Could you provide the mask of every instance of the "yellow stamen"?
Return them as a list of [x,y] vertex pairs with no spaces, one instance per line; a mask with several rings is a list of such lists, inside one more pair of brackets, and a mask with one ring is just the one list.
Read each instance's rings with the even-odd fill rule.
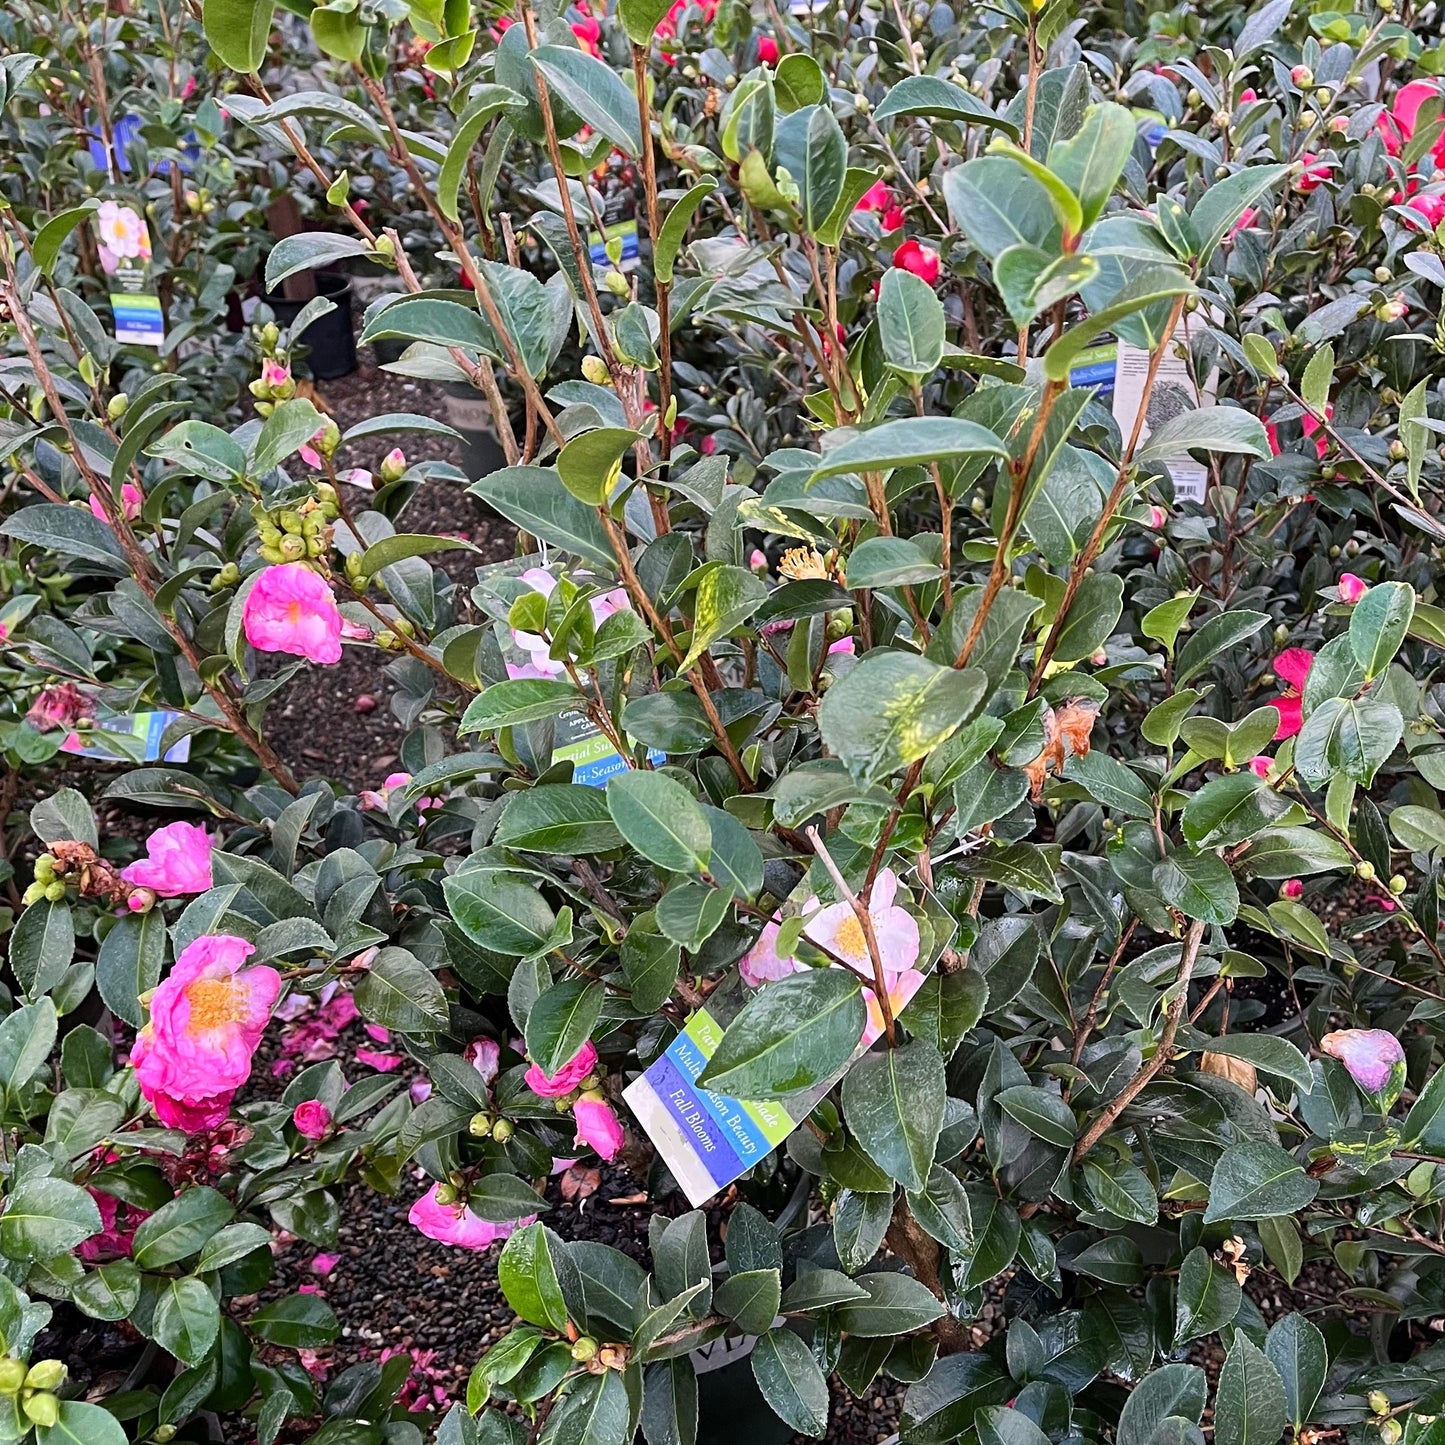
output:
[[247,1013],[247,991],[237,985],[235,978],[203,979],[193,983],[186,989],[186,997],[189,1008],[188,1031],[193,1034],[209,1033],[243,1021]]

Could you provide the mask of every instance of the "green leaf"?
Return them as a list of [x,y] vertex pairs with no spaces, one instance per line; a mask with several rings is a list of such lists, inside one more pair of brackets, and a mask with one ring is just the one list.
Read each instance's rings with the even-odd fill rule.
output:
[[1254,635],[1269,622],[1268,614],[1245,610],[1220,613],[1199,627],[1179,651],[1175,685],[1182,686],[1199,673],[1221,653]]
[[0,1251],[10,1260],[22,1263],[51,1259],[74,1250],[85,1240],[102,1231],[99,1208],[86,1190],[65,1180],[42,1176],[31,1176],[13,1186],[4,1202],[4,1212],[0,1216]]
[[617,562],[596,509],[586,506],[566,490],[554,469],[531,466],[507,467],[475,481],[467,488],[521,529],[554,546],[610,570]]
[[1117,573],[1091,572],[1086,575],[1060,631],[1053,659],[1060,663],[1079,661],[1095,652],[1114,631],[1122,611],[1123,578]]
[[1239,895],[1233,876],[1227,864],[1213,851],[1194,854],[1179,850],[1154,865],[1152,872],[1154,885],[1166,903],[1176,908],[1187,917],[1221,925],[1231,923],[1239,912]]
[[736,632],[768,597],[768,587],[751,570],[738,566],[722,565],[713,568],[704,574],[697,586],[693,634],[689,651],[680,666],[684,671],[692,666],[713,643]]
[[880,125],[898,115],[921,116],[982,125],[1000,130],[1015,140],[1019,138],[1019,129],[1012,122],[993,112],[963,87],[932,75],[906,76],[889,87],[886,96],[874,112],[873,118]]
[[1181,827],[1186,840],[1196,848],[1212,848],[1240,843],[1294,811],[1298,817],[1297,806],[1250,771],[1213,778],[1188,801],[1181,817]]
[[58,1422],[52,1427],[37,1427],[36,1434],[37,1445],[128,1445],[125,1429],[113,1414],[101,1406],[71,1399],[60,1401]]
[[1203,192],[1190,217],[1201,243],[1198,258],[1201,268],[1243,213],[1289,173],[1290,165],[1273,164],[1244,168],[1220,180],[1213,181]]
[[608,1370],[597,1376],[586,1377],[568,1393],[548,1423],[547,1438],[549,1445],[627,1445],[632,1435],[628,1389],[621,1374]]
[[853,472],[882,471],[904,466],[943,462],[963,457],[1006,457],[1009,453],[1004,443],[992,432],[976,423],[938,416],[892,420],[857,433],[827,450],[809,480],[813,483],[832,475]]
[[688,789],[673,778],[657,772],[632,771],[614,776],[608,783],[605,794],[612,819],[627,842],[648,860],[669,872],[702,873],[708,868],[712,834],[706,817]]
[[1406,582],[1384,582],[1373,585],[1354,606],[1350,616],[1349,633],[1351,649],[1368,682],[1378,676],[1396,655],[1412,622],[1416,600],[1414,588]]
[[633,44],[645,47],[649,46],[658,25],[667,13],[669,7],[668,0],[619,0],[618,16],[629,38]]
[[439,209],[449,221],[459,221],[458,190],[469,159],[482,131],[492,118],[503,111],[524,111],[528,102],[506,86],[482,84],[473,88],[470,94],[470,104],[458,123],[436,181],[436,198]]
[[1077,1137],[1077,1122],[1072,1110],[1059,1095],[1031,1085],[1018,1085],[1001,1091],[995,1098],[1002,1110],[1037,1138],[1057,1148],[1072,1149]]
[[490,685],[469,704],[458,728],[459,734],[491,731],[555,717],[561,713],[577,709],[583,697],[568,680],[547,678],[518,678]]
[[1093,799],[1110,810],[1128,817],[1146,819],[1153,817],[1153,795],[1135,772],[1096,748],[1086,754],[1071,754],[1066,763],[1065,776],[1082,786]]
[[1220,1371],[1214,1407],[1214,1445],[1276,1445],[1287,1422],[1285,1391],[1278,1370],[1267,1356],[1240,1330],[1235,1336]]
[[340,1333],[340,1325],[331,1307],[320,1296],[300,1292],[287,1295],[263,1307],[247,1319],[247,1327],[262,1341],[295,1349],[317,1349],[332,1343]]
[[200,1251],[209,1240],[231,1221],[235,1209],[224,1197],[208,1186],[198,1186],[186,1190],[154,1212],[137,1227],[133,1243],[132,1258],[141,1269],[154,1270],[176,1263]]
[[254,476],[263,477],[294,453],[316,433],[326,420],[309,400],[297,397],[278,403],[266,419],[256,440],[248,469]]
[[1325,417],[1334,378],[1335,354],[1333,345],[1326,343],[1315,349],[1305,368],[1300,381],[1300,393],[1308,408],[1318,417]]
[[47,277],[51,276],[62,245],[71,232],[93,215],[100,205],[99,199],[90,198],[78,206],[65,210],[48,219],[36,232],[31,243],[31,257],[37,269]]
[[574,437],[561,448],[556,463],[557,472],[567,490],[584,503],[596,507],[606,502],[620,472],[620,461],[641,435],[626,427],[603,427]]
[[830,753],[841,760],[858,783],[867,787],[928,754],[968,720],[983,699],[987,685],[981,670],[972,668],[960,672],[909,652],[877,651],[868,654],[827,692],[818,713],[819,730]]
[[837,968],[806,970],[765,986],[754,996],[731,1023],[698,1082],[703,1087],[736,1098],[759,1100],[781,1097],[810,1087],[832,1076],[845,1065],[857,1047],[867,1021],[860,983],[850,972]]
[[1050,346],[1044,358],[1045,375],[1053,382],[1066,382],[1082,353],[1104,332],[1113,328],[1120,322],[1160,302],[1193,293],[1195,288],[1188,276],[1174,267],[1160,265],[1146,268],[1131,277],[1108,304],[1090,314],[1087,319],[1077,322]]
[[976,248],[993,260],[1012,247],[1021,245],[1036,248],[1051,256],[1061,251],[1061,233],[1050,191],[1011,156],[988,155],[948,170],[942,184],[950,216]]
[[602,984],[586,979],[572,978],[555,985],[541,994],[529,1010],[524,1033],[528,1057],[548,1076],[555,1075],[576,1056],[587,1042],[600,1017],[603,998]]
[[940,1357],[921,1380],[907,1387],[900,1424],[903,1436],[913,1445],[947,1445],[971,1430],[980,1409],[1005,1402],[1016,1394],[1019,1388],[991,1357],[981,1352],[965,1352]]
[[404,948],[383,947],[354,990],[357,1007],[369,1022],[404,1033],[429,1033],[447,1027],[449,1013],[445,993],[433,972],[414,955]]
[[565,1331],[568,1319],[567,1298],[581,1295],[581,1282],[561,1240],[541,1223],[535,1223],[514,1232],[507,1241],[498,1260],[498,1281],[508,1304],[522,1319],[547,1329]]
[[1309,1093],[1313,1086],[1313,1076],[1308,1062],[1298,1048],[1287,1040],[1270,1034],[1241,1034],[1210,1039],[1199,1047],[1205,1052],[1243,1059],[1265,1072],[1285,1079],[1294,1084],[1304,1093]]
[[405,296],[375,312],[366,323],[358,339],[363,344],[382,339],[424,340],[437,345],[455,345],[469,351],[497,355],[499,343],[488,321],[472,306],[441,298],[428,296]]
[[865,1338],[876,1338],[903,1334],[931,1323],[946,1312],[942,1303],[919,1281],[901,1273],[881,1272],[861,1275],[853,1282],[867,1291],[867,1299],[849,1301],[838,1307],[838,1326],[846,1333]]
[[1294,764],[1302,780],[1317,786],[1340,773],[1368,787],[1403,736],[1403,718],[1392,704],[1370,698],[1327,698],[1310,713],[1295,740]]
[[662,224],[654,248],[654,275],[657,282],[671,285],[675,261],[686,235],[687,228],[704,200],[716,189],[716,180],[708,175],[692,180],[687,191],[672,206]]
[[604,791],[593,787],[573,784],[546,784],[513,794],[492,839],[496,844],[526,851],[569,855],[606,852],[622,846],[622,838],[611,818]]
[[93,515],[87,507],[71,507],[63,504],[43,502],[24,506],[12,513],[0,528],[0,533],[59,556],[92,563],[118,575],[127,569],[119,544],[112,529]]
[[848,558],[847,570],[849,589],[858,590],[921,584],[936,580],[942,575],[941,566],[931,558],[915,543],[904,538],[891,536],[875,536],[860,543]]
[[526,957],[547,949],[552,943],[557,918],[533,882],[521,875],[500,870],[464,869],[443,880],[442,887],[448,909],[467,937],[482,948],[511,957]]
[[342,233],[326,232],[307,232],[283,238],[274,245],[266,258],[265,283],[268,291],[275,291],[285,280],[303,270],[310,270],[354,257],[368,254],[370,248],[363,240]]
[[1286,1417],[1293,1423],[1297,1432],[1310,1418],[1324,1386],[1328,1369],[1328,1354],[1323,1334],[1310,1320],[1297,1313],[1290,1313],[1279,1320],[1270,1328],[1263,1351],[1279,1373],[1284,1388]]
[[156,1342],[187,1366],[195,1366],[205,1359],[215,1341],[220,1328],[219,1306],[209,1287],[193,1275],[169,1281],[162,1287],[156,1302],[151,1328]]
[[804,163],[801,173],[793,175],[799,186],[803,229],[815,235],[831,216],[843,187],[847,166],[848,146],[840,125],[830,106],[818,105],[796,113],[807,116]]
[[1180,458],[1188,452],[1196,450],[1212,454],[1235,454],[1266,458],[1271,455],[1265,428],[1256,416],[1237,407],[1214,405],[1175,415],[1151,432],[1135,458],[1143,464]]
[[714,1293],[713,1310],[729,1319],[747,1334],[760,1335],[771,1328],[781,1302],[780,1270],[776,1267],[733,1273]]
[[1162,1422],[1171,1418],[1180,1418],[1198,1425],[1207,1402],[1207,1381],[1204,1371],[1198,1366],[1185,1363],[1167,1363],[1151,1371],[1129,1392],[1121,1411],[1115,1433],[1116,1445],[1153,1445]]
[[371,577],[385,568],[408,558],[461,549],[478,552],[482,549],[464,539],[432,534],[395,534],[371,544],[361,556],[359,572],[362,577]]
[[753,1376],[764,1398],[776,1414],[794,1430],[810,1437],[821,1439],[827,1431],[829,1403],[827,1383],[811,1352],[801,1339],[786,1327],[768,1331],[758,1339],[751,1356]]
[[1075,135],[1052,146],[1048,154],[1049,167],[1077,197],[1082,209],[1082,227],[1088,227],[1102,212],[1122,174],[1136,138],[1137,128],[1134,113],[1115,103],[1099,103],[1090,108],[1079,131]]
[[906,376],[921,379],[931,374],[941,363],[946,339],[945,315],[942,303],[933,288],[912,272],[892,266],[883,274],[877,306],[879,335],[886,361],[895,370]]
[[1303,1247],[1298,1230],[1292,1221],[1286,1218],[1274,1218],[1259,1221],[1256,1226],[1269,1261],[1277,1268],[1287,1284],[1292,1285],[1299,1276],[1303,1262]]
[[0,1021],[0,1082],[7,1091],[15,1091],[27,1084],[45,1065],[55,1045],[58,1029],[57,1011],[51,998],[45,997],[30,1005],[17,1009]]
[[530,60],[551,91],[555,91],[580,118],[635,160],[640,156],[642,148],[637,101],[615,69],[590,55],[569,46],[543,45],[531,52]]
[[231,69],[245,73],[257,72],[265,57],[270,33],[275,0],[205,0],[203,7],[203,27],[207,41],[218,58]]
[[944,1117],[946,1090],[943,1061],[936,1048],[923,1039],[914,1039],[898,1047],[869,1053],[848,1072],[843,1085],[843,1110],[850,1130],[865,1153],[906,1189],[921,1190],[929,1174]]
[[1403,1138],[1407,1145],[1422,1151],[1440,1153],[1445,1147],[1445,1068],[1435,1070],[1406,1115],[1402,1129]]
[[1306,1206],[1317,1196],[1319,1186],[1289,1154],[1275,1145],[1255,1139],[1229,1146],[1220,1157],[1210,1181],[1209,1202],[1204,1218],[1206,1224],[1219,1220],[1240,1221],[1294,1214]]
[[1195,1247],[1186,1256],[1180,1270],[1176,1307],[1174,1345],[1176,1349],[1189,1341],[1220,1330],[1237,1316],[1243,1299],[1242,1291],[1233,1274],[1214,1262],[1203,1247]]

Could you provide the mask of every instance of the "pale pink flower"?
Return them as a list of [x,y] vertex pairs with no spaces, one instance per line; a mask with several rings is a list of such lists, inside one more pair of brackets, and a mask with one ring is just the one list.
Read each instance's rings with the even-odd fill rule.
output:
[[496,1041],[483,1036],[478,1036],[467,1045],[463,1052],[463,1059],[472,1066],[489,1088],[498,1075],[500,1064],[500,1046]]
[[344,483],[363,490],[374,490],[374,481],[371,473],[364,468],[353,468],[339,474],[338,480]]
[[[512,641],[519,649],[529,654],[529,665],[535,672],[522,674],[527,676],[550,677],[559,676],[564,670],[562,663],[550,658],[550,642],[539,635],[512,629]],[[599,626],[608,617],[631,606],[624,588],[616,588],[592,598],[590,604],[594,626]],[[543,596],[550,596],[558,581],[543,568],[530,568],[521,575],[521,580]]]
[[412,1205],[408,1217],[410,1223],[426,1236],[438,1242],[475,1250],[485,1249],[495,1242],[507,1239],[514,1230],[535,1221],[535,1216],[508,1223],[495,1224],[478,1216],[462,1201],[444,1206],[435,1199],[440,1185],[434,1185]]
[[582,1096],[572,1108],[576,1127],[576,1143],[590,1147],[605,1160],[610,1162],[620,1150],[624,1142],[623,1129],[612,1108],[604,1099]]
[[754,548],[751,552],[748,565],[751,570],[766,573],[768,569],[768,563],[766,555],[762,550]]
[[[124,518],[128,521],[132,521],[139,517],[144,500],[144,496],[140,489],[132,483],[123,484],[120,505]],[[92,495],[89,500],[90,509],[97,519],[104,523],[110,522],[106,511],[99,499]]]
[[298,1104],[293,1112],[292,1121],[299,1134],[308,1139],[318,1140],[324,1137],[331,1128],[332,1116],[330,1109],[318,1100],[309,1100]]
[[282,388],[292,381],[292,376],[288,365],[273,358],[266,358],[262,363],[261,379],[264,385],[271,389]]
[[[387,776],[378,788],[363,790],[359,795],[360,805],[364,811],[385,811],[389,806],[391,795],[395,790],[403,788],[410,783],[412,774],[405,772],[393,772]],[[415,800],[415,806],[419,812],[429,808],[442,806],[443,799],[439,797],[424,797]]]
[[739,972],[744,982],[750,987],[756,988],[767,982],[776,981],[794,972],[797,966],[793,959],[780,957],[776,951],[776,944],[780,929],[780,923],[775,919],[766,924],[752,946],[739,962]]
[[572,1092],[593,1070],[597,1062],[597,1051],[589,1040],[569,1062],[563,1065],[556,1074],[549,1077],[535,1064],[530,1065],[525,1074],[525,1083],[539,1097],[554,1098],[562,1097]]
[[1150,506],[1147,524],[1153,530],[1161,529],[1166,525],[1169,515],[1164,507],[1156,504]]
[[411,1102],[416,1106],[424,1102],[432,1095],[432,1085],[429,1079],[423,1076],[418,1076],[411,1081],[408,1091]]
[[308,444],[303,444],[298,449],[298,453],[304,463],[315,470],[321,470],[323,466],[322,458],[316,449]]
[[328,583],[303,563],[268,566],[261,572],[245,598],[242,621],[247,641],[259,651],[284,653],[306,658],[314,663],[329,664],[340,661],[342,619]]
[[1403,1081],[1405,1057],[1403,1047],[1396,1035],[1386,1030],[1348,1028],[1326,1034],[1320,1042],[1321,1051],[1341,1062],[1354,1080],[1366,1093],[1381,1094],[1392,1082],[1397,1070]]
[[65,682],[49,685],[43,688],[27,711],[25,720],[40,731],[62,728],[69,729],[79,722],[93,720],[95,703],[90,696],[72,683]]
[[1341,601],[1352,605],[1358,602],[1366,593],[1369,589],[1368,584],[1362,579],[1353,573],[1345,573],[1340,579],[1338,586],[1338,592]]
[[[896,974],[885,974],[890,1010],[895,1019],[925,982],[925,975],[917,969],[908,969]],[[861,1042],[866,1046],[871,1046],[885,1031],[885,1020],[875,990],[865,987],[863,991],[868,1017],[868,1021],[861,1036]]]
[[241,967],[255,949],[245,939],[229,935],[209,935],[196,939],[181,952],[171,972],[150,997],[150,1020],[138,1035],[130,1058],[142,1093],[164,1124],[191,1132],[215,1126],[226,1118],[234,1092],[250,1075],[254,1055],[282,986],[281,976],[270,966]]
[[[913,967],[917,960],[920,944],[918,924],[911,914],[894,902],[898,884],[897,875],[885,867],[876,876],[868,908],[885,973],[898,974]],[[818,910],[807,919],[803,932],[808,939],[865,974],[872,968],[864,931],[850,904],[841,901]]]
[[204,826],[179,821],[154,830],[146,840],[147,857],[136,861],[122,870],[122,879],[138,888],[148,889],[161,898],[174,898],[185,894],[205,892],[213,886],[211,856],[214,841]]

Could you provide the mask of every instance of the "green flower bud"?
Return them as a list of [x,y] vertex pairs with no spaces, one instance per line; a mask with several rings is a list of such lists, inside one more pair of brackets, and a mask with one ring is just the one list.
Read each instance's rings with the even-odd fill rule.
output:
[[571,1346],[571,1358],[578,1363],[586,1363],[596,1357],[600,1347],[596,1340],[588,1336],[582,1336]]
[[1379,1432],[1382,1445],[1397,1445],[1402,1438],[1403,1430],[1398,1420],[1389,1417],[1380,1423]]
[[618,270],[609,270],[604,277],[604,284],[610,293],[620,298],[627,298],[630,294],[630,287],[625,275]]
[[13,1396],[23,1385],[27,1372],[24,1362],[10,1358],[0,1359],[0,1393]]
[[1401,874],[1396,874],[1391,877],[1388,884],[1390,892],[1397,896],[1404,893],[1406,886],[1406,880]]
[[56,861],[54,857],[48,853],[44,853],[37,858],[34,869],[34,876],[37,881],[48,883],[54,878]]
[[51,1429],[57,1424],[59,1415],[59,1401],[54,1394],[47,1392],[40,1392],[23,1399],[22,1406],[25,1415],[34,1424],[43,1429]]
[[1355,867],[1355,875],[1362,880],[1368,881],[1374,879],[1377,874],[1373,864],[1367,860],[1361,860]]
[[460,1196],[456,1187],[450,1183],[446,1182],[438,1185],[435,1194],[436,1202],[441,1205],[448,1206],[455,1204]]
[[66,1365],[60,1359],[46,1359],[32,1365],[25,1377],[24,1385],[37,1390],[55,1390],[65,1381],[68,1372]]
[[280,512],[276,519],[279,526],[286,533],[298,534],[303,530],[304,520],[298,511],[291,509],[285,509]]
[[38,882],[34,882],[27,887],[22,897],[23,906],[29,907],[45,899],[48,885]]
[[263,347],[269,351],[276,346],[280,338],[280,330],[275,322],[267,322],[261,331],[260,336]]
[[473,1137],[484,1138],[491,1134],[493,1129],[493,1122],[490,1116],[484,1112],[479,1112],[473,1115],[469,1123],[469,1132]]
[[497,1120],[492,1127],[492,1138],[499,1144],[505,1144],[514,1134],[516,1128],[507,1120],[503,1118]]
[[298,536],[287,535],[282,538],[277,550],[282,560],[288,562],[302,560],[307,554],[306,542]]
[[610,385],[610,374],[605,362],[598,356],[590,355],[583,358],[581,365],[581,369],[584,379],[596,385]]
[[112,420],[118,420],[125,414],[129,405],[129,398],[123,393],[119,393],[111,398],[107,405],[107,415]]
[[65,901],[67,894],[66,884],[58,879],[45,886],[45,896],[50,902],[59,903]]

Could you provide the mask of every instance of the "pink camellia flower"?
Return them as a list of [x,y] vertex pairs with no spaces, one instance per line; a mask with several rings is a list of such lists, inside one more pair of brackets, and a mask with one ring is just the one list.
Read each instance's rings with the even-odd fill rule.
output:
[[289,365],[274,358],[265,358],[262,365],[261,378],[263,385],[273,390],[284,388],[293,381]]
[[1267,779],[1273,767],[1273,760],[1266,756],[1260,755],[1250,760],[1248,765],[1251,772],[1261,779]]
[[1340,579],[1338,586],[1340,600],[1349,604],[1355,604],[1364,596],[1369,589],[1368,584],[1362,579],[1353,573],[1345,573]]
[[1301,158],[1304,169],[1294,184],[1296,190],[1302,193],[1308,193],[1318,188],[1330,176],[1330,165],[1326,162],[1321,162],[1319,157],[1312,153],[1305,153]]
[[[132,483],[123,484],[120,502],[122,513],[127,521],[134,521],[140,514],[144,499],[144,495],[139,488]],[[90,511],[103,523],[110,521],[105,509],[97,497],[93,496],[89,500]]]
[[1384,1111],[1394,1103],[1403,1085],[1405,1070],[1404,1050],[1398,1038],[1388,1030],[1347,1028],[1326,1034],[1320,1042],[1322,1052],[1340,1061],[1360,1088],[1374,1097]]
[[365,490],[374,490],[374,481],[371,473],[363,468],[355,468],[341,472],[338,476],[338,481]]
[[136,1229],[149,1216],[149,1212],[123,1202],[113,1196],[95,1188],[86,1189],[95,1202],[101,1216],[102,1228],[99,1234],[93,1235],[78,1246],[77,1255],[85,1263],[96,1264],[130,1256]]
[[1295,878],[1284,881],[1280,888],[1280,896],[1289,900],[1297,900],[1302,896],[1304,887],[1302,880]]
[[72,683],[65,682],[47,686],[41,690],[26,714],[26,721],[40,731],[73,727],[80,722],[93,719],[95,703],[90,696]]
[[500,1065],[500,1045],[494,1040],[479,1035],[471,1041],[463,1051],[463,1059],[475,1069],[489,1089],[498,1074]]
[[600,40],[601,36],[601,27],[598,20],[590,16],[586,16],[582,20],[572,24],[571,29],[581,45],[582,49],[595,58],[601,58]]
[[739,972],[744,982],[750,987],[756,988],[767,982],[776,981],[794,972],[797,966],[793,959],[780,957],[776,952],[776,943],[780,929],[780,923],[775,919],[766,924],[752,946],[739,962]]
[[1257,93],[1253,88],[1247,87],[1240,94],[1238,100],[1239,106],[1250,104],[1257,100]]
[[590,1147],[606,1161],[614,1159],[624,1143],[624,1131],[611,1106],[600,1096],[583,1095],[574,1105],[573,1112],[576,1128],[576,1143]]
[[893,194],[884,181],[880,179],[865,191],[854,207],[855,212],[861,211],[882,213],[893,204]]
[[216,1126],[226,1118],[234,1092],[250,1075],[254,1055],[282,986],[280,974],[270,966],[242,967],[254,949],[245,939],[230,935],[207,935],[193,941],[182,951],[170,973],[151,996],[149,1022],[139,1032],[130,1058],[142,1093],[164,1124],[191,1132]]
[[[540,635],[513,629],[511,633],[513,644],[529,655],[529,667],[535,671],[521,675],[540,677],[557,677],[564,671],[563,664],[550,658],[550,643]],[[630,603],[624,588],[616,588],[592,598],[590,604],[594,626],[598,626],[614,613],[629,609]],[[543,568],[530,568],[521,575],[521,580],[534,590],[545,596],[550,596],[558,580]],[[513,672],[509,664],[509,676]]]
[[1270,700],[1270,704],[1280,713],[1280,723],[1273,741],[1282,741],[1298,734],[1302,726],[1302,693],[1314,660],[1314,655],[1304,648],[1288,648],[1274,659],[1274,672],[1287,686],[1287,691],[1279,697]]
[[936,285],[940,272],[940,257],[938,251],[913,238],[904,242],[894,251],[892,263],[894,267],[910,271],[929,285]]
[[535,1064],[530,1065],[524,1077],[527,1087],[540,1097],[557,1098],[572,1093],[593,1070],[597,1063],[597,1053],[594,1045],[588,1040],[569,1062],[563,1065],[556,1074],[549,1077]]
[[759,35],[758,40],[758,59],[762,64],[773,65],[777,63],[779,56],[779,48],[777,42],[771,35]]
[[435,1184],[410,1208],[408,1221],[427,1237],[442,1243],[478,1251],[509,1237],[514,1230],[534,1222],[536,1216],[508,1223],[494,1224],[477,1215],[462,1201],[450,1204],[439,1203],[436,1196],[441,1185]]
[[1445,194],[1434,193],[1428,194],[1421,193],[1411,197],[1406,203],[1407,208],[1418,213],[1432,230],[1445,222]]
[[150,890],[156,897],[167,898],[208,891],[213,885],[211,856],[213,839],[204,826],[176,821],[153,831],[146,840],[147,857],[128,865],[121,873],[122,879],[138,888]]
[[327,581],[302,563],[272,565],[260,572],[245,599],[242,621],[247,641],[259,651],[278,652],[303,657],[315,663],[330,664],[340,661],[342,619]]
[[298,1104],[293,1112],[292,1121],[298,1132],[307,1139],[316,1140],[323,1138],[331,1128],[332,1116],[330,1109],[318,1100],[309,1100]]
[[[1388,114],[1382,114],[1375,123],[1388,154],[1398,158],[1406,144],[1413,136],[1419,112],[1425,101],[1441,95],[1442,89],[1439,81],[1417,80],[1403,87],[1396,97]],[[1420,167],[1445,165],[1445,134],[1441,135],[1427,157],[1421,158]]]
[[[887,975],[887,989],[890,1011],[895,1018],[911,1000],[925,981],[925,975],[917,969],[909,969],[895,975]],[[885,1033],[886,1023],[875,990],[865,988],[863,991],[869,1019],[860,1040],[865,1046],[869,1046]]]
[[1231,241],[1242,231],[1253,227],[1258,217],[1258,212],[1256,208],[1248,207],[1241,214],[1228,233],[1227,239]]
[[391,1035],[390,1030],[382,1026],[367,1023],[363,1027],[366,1034],[375,1042],[382,1045],[388,1045],[391,1041]]

